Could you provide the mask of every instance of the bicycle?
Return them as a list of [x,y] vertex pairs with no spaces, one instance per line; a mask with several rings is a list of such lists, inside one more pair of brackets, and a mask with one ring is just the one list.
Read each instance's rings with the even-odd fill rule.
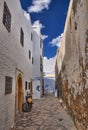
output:
[[28,112],[31,111],[33,102],[32,101],[32,96],[28,95],[30,96],[26,96],[26,101],[27,102],[23,103],[22,108],[23,113],[24,112]]

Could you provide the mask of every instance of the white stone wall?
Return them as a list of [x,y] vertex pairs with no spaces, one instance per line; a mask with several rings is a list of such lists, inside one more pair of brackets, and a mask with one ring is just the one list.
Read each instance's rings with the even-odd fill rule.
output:
[[[31,52],[31,58],[32,56],[32,49],[31,33],[32,31],[31,22],[27,20],[25,16],[24,17],[24,13],[21,8],[20,4],[18,0],[13,1],[11,0],[6,0],[6,2],[10,11],[12,17],[11,20],[11,32],[9,33],[6,28],[3,24],[2,22],[3,14],[3,8],[4,0],[0,0],[0,130],[9,130],[9,128],[14,124],[14,120],[15,102],[15,95],[16,79],[17,75],[16,74],[16,70],[17,70],[22,73],[23,77],[23,84],[25,88],[25,81],[31,82],[30,81],[30,80],[32,77],[32,57],[29,61],[29,48]],[[12,89],[12,93],[10,94],[6,94],[5,96],[5,76],[11,76],[13,79]],[[22,27],[24,34],[24,47],[21,46],[20,41],[20,28]]]
[[35,99],[40,98],[40,91],[37,91],[36,88],[38,86],[40,86],[40,80],[38,80],[38,77],[40,79],[40,33],[37,32],[37,26],[34,30],[33,28],[33,55],[34,59],[33,70],[33,98],[37,98]]
[[33,99],[40,99],[41,95],[40,94],[40,80],[34,80],[33,83]]
[[34,59],[33,70],[33,77],[35,78],[36,77],[40,77],[40,36],[34,29],[33,31],[33,55]]
[[[40,55],[42,57],[43,46],[41,43],[42,46],[40,47],[41,38],[40,27],[38,26],[34,27],[33,28],[33,56],[34,60],[33,69],[33,98],[40,98],[41,97],[42,89],[42,80],[40,68],[41,61],[40,60]],[[40,86],[40,91],[37,91],[36,88],[38,86]]]

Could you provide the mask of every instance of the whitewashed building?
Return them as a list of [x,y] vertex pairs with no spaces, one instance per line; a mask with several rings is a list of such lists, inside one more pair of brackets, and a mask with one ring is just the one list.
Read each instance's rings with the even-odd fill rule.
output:
[[36,99],[40,99],[40,98],[43,94],[43,46],[41,34],[40,30],[40,26],[39,23],[35,26],[33,26],[33,59],[34,57],[33,62],[33,83],[32,81],[33,85],[33,98]]
[[25,94],[27,94],[28,90],[30,93],[30,88],[32,84],[32,67],[33,63],[32,59],[33,55],[32,53],[33,48],[32,35],[32,28],[30,18],[29,16],[29,20],[24,16],[24,12],[21,8],[20,3],[18,0],[0,0],[0,130],[9,130],[14,124],[15,118],[18,113],[22,111],[22,104],[24,101]]

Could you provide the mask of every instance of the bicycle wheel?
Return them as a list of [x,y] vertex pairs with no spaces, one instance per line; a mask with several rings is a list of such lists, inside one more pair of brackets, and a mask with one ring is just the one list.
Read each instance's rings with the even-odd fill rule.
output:
[[29,109],[31,112],[32,107],[32,103],[29,103]]
[[29,109],[28,103],[24,103],[22,106],[22,111],[25,112],[29,112],[30,111],[30,107]]

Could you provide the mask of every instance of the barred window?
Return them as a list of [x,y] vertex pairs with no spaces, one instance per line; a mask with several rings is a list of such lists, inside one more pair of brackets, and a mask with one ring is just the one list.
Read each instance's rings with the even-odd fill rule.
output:
[[31,51],[29,49],[29,59],[31,59]]
[[5,76],[5,94],[13,93],[12,92],[12,77]]
[[20,42],[23,47],[24,45],[24,33],[22,27],[20,30]]
[[11,14],[9,9],[5,1],[4,3],[3,16],[3,23],[4,25],[8,31],[9,33],[11,30]]

